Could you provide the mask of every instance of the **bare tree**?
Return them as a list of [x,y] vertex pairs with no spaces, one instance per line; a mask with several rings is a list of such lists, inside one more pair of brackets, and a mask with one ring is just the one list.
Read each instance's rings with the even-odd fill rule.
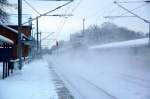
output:
[[8,0],[0,0],[0,24],[4,24],[8,23],[9,16],[8,13],[7,13],[5,8],[12,6],[9,2],[8,4]]

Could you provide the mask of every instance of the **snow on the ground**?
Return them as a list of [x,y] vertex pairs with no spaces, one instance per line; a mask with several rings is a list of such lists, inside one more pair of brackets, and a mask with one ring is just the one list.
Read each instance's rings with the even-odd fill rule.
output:
[[53,64],[53,66],[64,81],[75,97],[75,99],[150,99],[150,65],[149,56],[139,55],[131,55],[127,53],[119,53],[119,52],[111,54],[111,52],[107,53],[107,51],[103,53],[91,52],[91,49],[90,52],[83,52],[85,53],[75,52],[71,53],[67,52],[63,54],[61,53],[57,53],[57,54],[45,57],[46,61],[51,61]]
[[0,82],[0,99],[58,99],[55,90],[54,86],[52,82],[50,73],[49,72],[49,67],[47,62],[43,60],[37,60],[29,64],[26,64],[21,71],[14,71],[14,74],[13,74],[9,77],[4,80],[1,79]]
[[147,46],[149,41],[149,38],[144,38],[140,39],[137,39],[133,40],[123,41],[111,43],[99,45],[90,46],[89,49],[102,49],[115,48],[122,48],[129,47],[142,46]]

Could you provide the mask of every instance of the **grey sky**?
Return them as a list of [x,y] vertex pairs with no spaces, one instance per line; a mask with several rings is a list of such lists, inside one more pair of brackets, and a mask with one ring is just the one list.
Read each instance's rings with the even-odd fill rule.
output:
[[[148,32],[148,24],[147,24],[140,20],[136,18],[120,18],[111,20],[109,19],[105,19],[104,16],[108,16],[119,15],[127,11],[125,11],[113,4],[113,0],[74,0],[74,2],[67,6],[63,7],[63,8],[52,13],[50,14],[66,14],[70,13],[74,15],[74,16],[68,18],[68,19],[57,17],[43,17],[39,19],[40,31],[43,32],[55,32],[55,33],[52,38],[54,38],[58,40],[62,39],[66,40],[70,38],[69,37],[70,33],[74,33],[82,29],[82,19],[85,18],[86,28],[90,25],[95,24],[99,25],[107,21],[113,22],[118,25],[121,26],[123,26],[133,30],[140,31]],[[59,5],[60,5],[66,2],[57,2],[51,1],[47,2],[45,1],[29,0],[25,0],[27,1],[42,14],[43,13],[52,9],[53,9]],[[134,11],[137,14],[144,18],[149,19],[150,19],[150,16],[148,12],[148,9],[150,9],[150,4],[146,4],[145,6]],[[36,17],[38,14],[31,9],[30,7],[23,2],[23,13],[26,14],[31,14],[32,17]],[[130,3],[126,4],[121,4],[131,10],[143,4],[144,3],[138,3],[132,4],[134,3]],[[25,16],[23,21],[25,21],[28,19]],[[46,33],[42,35],[43,37],[47,35]],[[9,0],[14,3],[15,3],[14,0]],[[127,14],[125,15],[129,15],[131,14]],[[119,0],[122,1],[124,1],[123,0]],[[16,13],[15,10],[14,13]]]

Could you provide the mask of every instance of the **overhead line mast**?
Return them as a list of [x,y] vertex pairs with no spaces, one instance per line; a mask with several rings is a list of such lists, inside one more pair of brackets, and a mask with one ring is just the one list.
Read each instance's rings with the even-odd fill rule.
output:
[[[22,24],[23,25],[28,23],[28,21],[24,23],[22,23],[22,0],[18,0],[18,45],[17,52],[19,60],[19,68],[21,71],[22,67],[22,36],[21,38],[22,34],[21,32],[22,28]],[[71,1],[69,2],[68,2],[62,5],[57,7],[54,9],[47,12],[43,14],[41,14],[39,13],[40,15],[35,18],[34,18],[30,20],[31,22],[43,16],[55,11],[56,10],[57,10],[63,7],[64,6],[65,6],[71,3],[73,0],[46,0],[49,1]],[[27,1],[26,3],[31,7],[32,7]],[[38,14],[38,11],[36,10],[37,9],[31,8],[34,9]]]
[[[145,19],[138,15],[129,10],[121,5],[116,1],[114,1],[115,4],[126,11],[138,18],[149,24],[149,47],[150,45],[150,21]],[[143,2],[150,3],[150,1],[145,1]]]
[[18,42],[17,55],[19,59],[19,68],[21,71],[22,67],[22,43],[21,45],[22,41],[21,43],[22,39],[22,36],[21,38],[22,34],[21,32],[22,28],[22,0],[18,0]]
[[[150,45],[150,21],[146,19],[145,19],[142,17],[138,15],[133,12],[132,11],[134,10],[131,11],[118,3],[132,3],[136,1],[128,1],[122,2],[124,1],[121,2],[117,1],[119,2],[115,1],[114,0],[114,4],[115,4],[119,7],[131,14],[134,16],[105,16],[105,18],[112,18],[125,17],[136,17],[141,20],[147,23],[148,23],[149,27],[149,47]],[[137,1],[136,2],[142,3],[140,2],[146,3],[150,3],[150,0],[145,0],[147,1],[139,1],[141,2]]]

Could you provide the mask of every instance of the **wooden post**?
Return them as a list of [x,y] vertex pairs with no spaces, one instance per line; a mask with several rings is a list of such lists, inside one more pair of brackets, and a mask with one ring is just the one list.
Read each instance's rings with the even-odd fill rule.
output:
[[5,62],[5,77],[9,76],[7,74],[7,62]]
[[5,63],[3,61],[3,80],[5,77]]
[[9,75],[9,65],[7,61],[7,67],[8,77]]

